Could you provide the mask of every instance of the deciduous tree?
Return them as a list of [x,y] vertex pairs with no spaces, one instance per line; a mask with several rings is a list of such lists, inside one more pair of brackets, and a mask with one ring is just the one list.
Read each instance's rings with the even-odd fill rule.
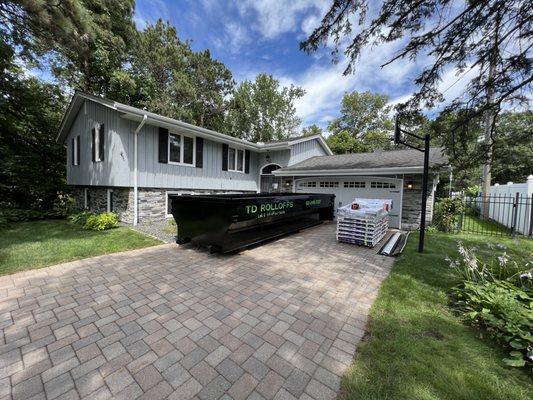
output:
[[303,137],[308,136],[321,135],[324,133],[323,132],[322,128],[321,128],[315,124],[312,124],[302,129],[301,134]]
[[343,130],[338,132],[334,133],[327,137],[326,141],[328,145],[334,154],[344,154],[366,152],[369,150],[360,140],[352,136],[351,133],[345,130]]
[[388,104],[388,99],[387,95],[375,94],[368,91],[361,93],[355,91],[344,95],[341,105],[340,116],[331,122],[328,129],[334,135],[340,132],[348,132],[355,140],[360,142],[360,145],[353,147],[359,149],[359,151],[370,151],[380,149],[388,150],[391,146],[391,138],[394,126],[392,119],[390,118],[391,108]]
[[230,102],[228,114],[226,120],[226,132],[232,135],[255,142],[285,139],[295,134],[301,121],[296,115],[294,101],[304,95],[304,90],[293,85],[286,87],[280,87],[280,83],[273,76],[265,74],[259,74],[253,82],[247,80],[241,83],[235,91]]

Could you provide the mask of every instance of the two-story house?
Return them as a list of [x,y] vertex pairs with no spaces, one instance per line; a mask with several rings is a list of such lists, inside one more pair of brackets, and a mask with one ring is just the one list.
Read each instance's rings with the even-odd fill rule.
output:
[[290,166],[314,156],[331,155],[331,151],[321,136],[313,136],[269,143],[253,143],[103,98],[80,92],[76,92],[65,114],[58,133],[57,142],[65,144],[67,151],[67,183],[72,186],[79,206],[96,211],[115,211],[122,221],[136,224],[139,220],[166,217],[169,213],[168,195],[178,193],[252,192],[267,191],[293,191],[292,178],[274,176],[272,172],[280,168]]
[[[59,129],[57,141],[64,144],[67,150],[67,183],[72,186],[79,206],[96,211],[115,211],[122,221],[135,224],[140,220],[169,217],[168,195],[179,193],[264,192],[292,192],[331,193],[336,195],[336,206],[347,204],[357,197],[391,199],[393,204],[389,214],[391,227],[409,229],[417,228],[420,222],[423,164],[423,154],[415,150],[400,150],[338,155],[333,155],[323,138],[319,135],[266,143],[253,143],[103,98],[77,92],[73,97]],[[438,147],[430,151],[431,181],[428,188],[427,217],[429,222],[432,216],[434,192],[438,181],[438,175],[449,162]]]

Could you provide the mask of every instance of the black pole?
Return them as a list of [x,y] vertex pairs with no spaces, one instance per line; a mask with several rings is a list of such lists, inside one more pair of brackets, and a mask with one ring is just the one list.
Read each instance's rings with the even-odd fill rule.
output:
[[429,172],[429,163],[430,141],[430,135],[426,134],[424,138],[424,162],[422,196],[422,204],[421,217],[420,228],[419,243],[418,252],[422,253],[424,248],[424,243],[426,220],[426,213],[427,195]]

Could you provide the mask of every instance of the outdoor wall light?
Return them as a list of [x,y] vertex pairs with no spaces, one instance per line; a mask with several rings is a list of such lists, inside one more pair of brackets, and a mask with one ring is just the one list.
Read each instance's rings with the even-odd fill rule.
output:
[[413,182],[407,182],[407,188],[409,189],[413,189]]
[[271,159],[270,155],[268,153],[265,158],[267,163],[270,163]]

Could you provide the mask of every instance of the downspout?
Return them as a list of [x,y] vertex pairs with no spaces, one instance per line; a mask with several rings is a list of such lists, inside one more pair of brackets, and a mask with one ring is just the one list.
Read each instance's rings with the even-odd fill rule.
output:
[[145,113],[142,120],[137,127],[134,132],[134,217],[133,224],[134,226],[138,224],[138,134],[144,125],[148,116]]

